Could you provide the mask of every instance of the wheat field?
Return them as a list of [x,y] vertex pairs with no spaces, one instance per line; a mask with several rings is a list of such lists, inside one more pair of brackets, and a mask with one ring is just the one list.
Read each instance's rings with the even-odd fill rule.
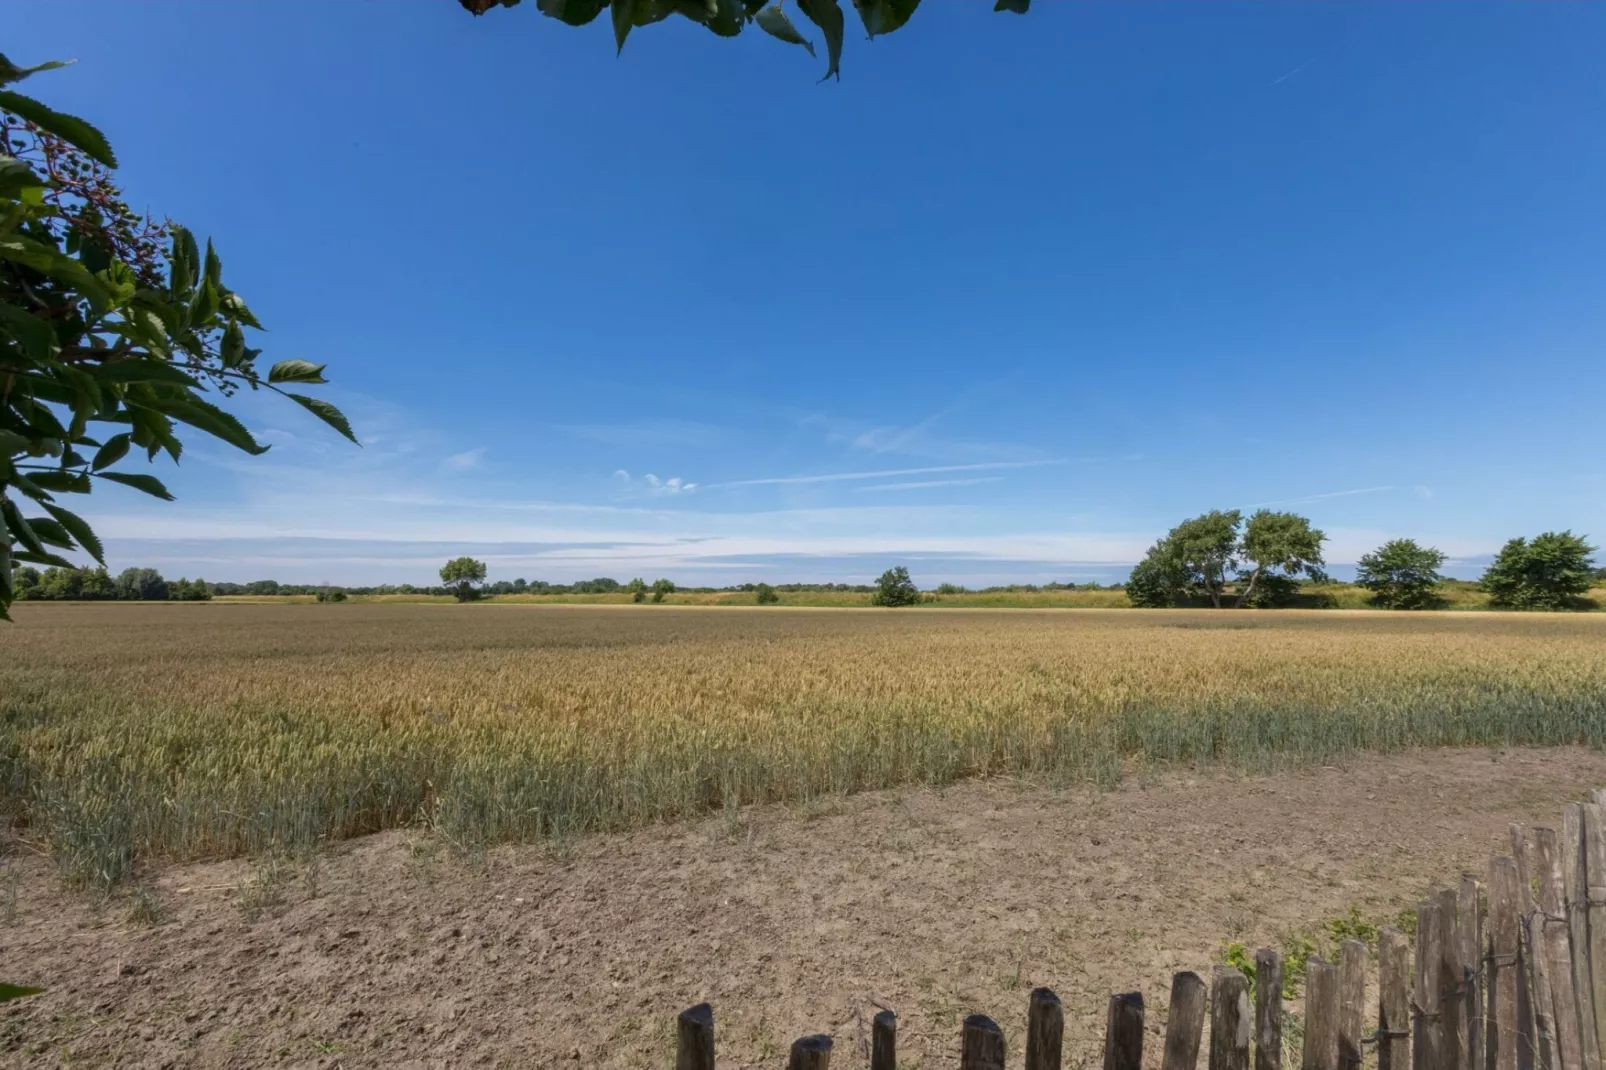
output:
[[136,861],[314,849],[319,843],[398,825],[424,824],[463,847],[621,828],[762,801],[803,802],[825,794],[1022,773],[1058,783],[1112,783],[1127,771],[1182,762],[1257,770],[1417,745],[1589,743],[1606,740],[1606,618],[1596,615],[1157,611],[908,611],[484,605],[23,605],[0,639],[0,807],[20,834],[52,850],[72,880],[109,886],[126,876]]

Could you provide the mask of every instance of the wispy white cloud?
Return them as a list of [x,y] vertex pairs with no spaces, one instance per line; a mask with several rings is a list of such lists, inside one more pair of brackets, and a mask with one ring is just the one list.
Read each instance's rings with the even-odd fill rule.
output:
[[450,455],[443,460],[441,464],[442,470],[448,472],[462,472],[471,470],[479,467],[487,451],[483,446]]
[[1380,486],[1321,493],[1254,504],[1249,508],[1265,508],[1275,506],[1301,504],[1338,498],[1375,494],[1394,491],[1395,487],[1391,485]]
[[1065,459],[1046,459],[1044,460],[986,462],[966,464],[929,466],[895,469],[757,478],[708,484],[709,488],[718,488],[769,485],[798,485],[897,477],[913,475],[968,471],[1024,468],[1067,463]]
[[888,491],[902,491],[1001,482],[1005,477],[999,476],[903,482],[854,487],[856,492]]
[[690,494],[699,489],[700,483],[685,480],[679,476],[662,478],[652,473],[647,473],[637,480],[626,469],[619,469],[614,472],[614,479],[624,487],[627,492],[657,497]]

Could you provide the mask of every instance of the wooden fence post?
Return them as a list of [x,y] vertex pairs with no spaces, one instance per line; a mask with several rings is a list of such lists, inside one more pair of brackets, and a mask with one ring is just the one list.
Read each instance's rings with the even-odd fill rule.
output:
[[1516,864],[1511,858],[1494,858],[1490,864],[1489,894],[1490,898],[1489,921],[1491,949],[1490,960],[1490,981],[1492,1022],[1487,1042],[1491,1070],[1519,1070],[1519,1045],[1517,1012],[1519,947],[1518,920],[1520,894]]
[[1582,901],[1587,908],[1588,956],[1597,1047],[1601,1052],[1602,1061],[1606,1063],[1606,841],[1602,834],[1602,809],[1594,804],[1584,804],[1582,810],[1584,837],[1584,860],[1583,869],[1585,893]]
[[1569,949],[1560,846],[1555,830],[1541,827],[1532,829],[1533,863],[1532,868],[1538,888],[1538,954],[1544,959],[1550,984],[1555,1045],[1560,1070],[1598,1070],[1598,1057],[1590,1068],[1583,1052],[1576,993]]
[[1196,973],[1185,971],[1174,975],[1172,984],[1162,1065],[1162,1070],[1196,1070],[1206,1008],[1206,984]]
[[1005,1056],[1005,1046],[1003,1033],[997,1023],[985,1015],[971,1015],[964,1020],[962,1031],[961,1070],[1004,1070]]
[[1211,1040],[1208,1070],[1248,1070],[1253,1012],[1249,1002],[1247,978],[1239,971],[1225,966],[1216,966],[1213,971],[1211,995]]
[[1519,898],[1519,994],[1526,997],[1526,1009],[1519,999],[1519,1031],[1523,1031],[1524,1016],[1533,1031],[1538,1064],[1544,1070],[1556,1070],[1556,1033],[1552,987],[1548,966],[1541,944],[1542,925],[1533,884],[1534,852],[1528,832],[1521,824],[1513,823],[1510,827],[1513,856],[1517,865]]
[[1262,948],[1256,952],[1254,959],[1255,967],[1256,1041],[1253,1070],[1282,1070],[1283,1061],[1282,1040],[1283,993],[1284,976],[1282,955],[1272,948]]
[[1586,863],[1583,807],[1578,804],[1568,804],[1564,809],[1562,842],[1563,882],[1575,996],[1578,1012],[1581,1054],[1587,1070],[1601,1070],[1603,1063],[1595,1010],[1587,911],[1589,895],[1586,879]]
[[1470,971],[1463,1003],[1463,1017],[1467,1030],[1467,1065],[1470,1070],[1486,1070],[1485,1056],[1486,1008],[1484,997],[1484,930],[1481,911],[1482,884],[1475,874],[1462,873],[1457,900],[1457,919],[1458,943],[1463,967]]
[[872,1048],[870,1070],[896,1070],[896,1014],[889,1010],[883,1010],[875,1015],[872,1024]]
[[1441,1052],[1442,1070],[1470,1070],[1469,1057],[1470,1029],[1466,1014],[1466,979],[1462,966],[1459,917],[1460,897],[1456,889],[1444,889],[1437,894],[1440,925],[1440,960],[1438,978],[1443,1045]]
[[1436,901],[1424,901],[1418,904],[1415,974],[1413,1001],[1415,1012],[1413,1031],[1412,1070],[1443,1070],[1442,1054],[1444,1045],[1439,995],[1439,973],[1442,954],[1439,946],[1442,932],[1439,907]]
[[1366,945],[1357,939],[1344,942],[1340,950],[1339,974],[1338,1065],[1345,1070],[1358,1070],[1363,1060],[1361,1043],[1364,1027],[1368,957]]
[[1112,995],[1109,1002],[1103,1070],[1141,1070],[1145,1009],[1141,993],[1134,992]]
[[1063,1013],[1060,1000],[1053,991],[1045,987],[1034,988],[1030,995],[1028,1026],[1025,1055],[1025,1070],[1061,1070],[1063,1026]]
[[1409,975],[1408,943],[1404,934],[1392,927],[1385,927],[1379,935],[1379,1070],[1410,1070]]
[[708,1003],[702,1003],[681,1012],[678,1019],[676,1070],[714,1070],[714,1028],[712,1008]]
[[832,1038],[824,1035],[815,1035],[796,1039],[791,1048],[788,1070],[829,1070],[830,1060],[833,1045]]
[[1307,964],[1305,1004],[1305,1028],[1301,1070],[1338,1070],[1340,1065],[1339,1046],[1341,1003],[1339,968],[1317,958],[1310,958]]

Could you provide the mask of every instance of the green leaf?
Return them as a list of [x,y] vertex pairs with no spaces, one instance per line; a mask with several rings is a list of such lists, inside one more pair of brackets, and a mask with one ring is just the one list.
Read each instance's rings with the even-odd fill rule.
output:
[[198,381],[172,364],[163,361],[144,359],[127,359],[92,366],[88,373],[99,382],[110,383],[170,383],[190,387],[199,386]]
[[98,471],[118,462],[129,452],[131,437],[129,433],[124,432],[113,436],[98,450],[91,463],[92,470]]
[[150,406],[170,417],[195,427],[252,455],[260,455],[267,452],[269,447],[259,444],[246,428],[235,416],[193,395],[157,398]]
[[114,152],[104,135],[95,127],[83,119],[54,111],[37,100],[8,90],[0,90],[0,107],[33,123],[41,129],[66,141],[107,167],[114,168],[118,166]]
[[238,369],[245,363],[247,350],[242,329],[237,322],[231,320],[225,328],[219,351],[221,362],[225,368]]
[[204,273],[206,279],[220,294],[222,289],[221,276],[222,268],[221,261],[214,248],[212,241],[208,239],[206,251]]
[[12,554],[14,560],[26,563],[37,564],[53,567],[72,569],[77,567],[72,561],[52,552],[35,553],[31,551],[24,551]]
[[1031,0],[997,0],[994,7],[995,12],[1009,11],[1019,14],[1027,14]]
[[[0,1003],[6,1002],[42,993],[45,989],[34,987],[19,986],[7,983],[0,983]],[[64,64],[51,64],[46,66],[61,66]],[[43,68],[35,68],[32,70],[38,70]]]
[[0,257],[23,265],[77,289],[98,308],[107,307],[111,302],[111,294],[104,283],[75,258],[62,254],[59,250],[11,232],[0,236]]
[[53,470],[32,473],[29,478],[30,482],[34,487],[47,491],[54,491],[64,493],[89,493],[90,487],[88,476],[84,473]]
[[15,157],[0,156],[0,196],[17,197],[23,190],[44,188],[46,184],[45,180],[35,173],[28,163]]
[[225,315],[237,320],[246,326],[259,330],[264,329],[241,297],[231,292],[226,292],[222,297],[220,304],[221,309]]
[[209,279],[202,279],[198,285],[188,310],[188,321],[191,326],[205,328],[221,308],[221,297],[217,289]]
[[0,54],[0,86],[23,80],[35,73],[64,68],[76,61],[48,61],[33,67],[25,68],[18,67],[3,54]]
[[594,20],[606,4],[606,0],[537,0],[537,9],[546,16],[558,19],[572,26],[582,26]]
[[913,14],[921,0],[853,0],[868,36],[872,39],[878,35],[892,32],[903,26]]
[[295,383],[318,384],[327,382],[323,375],[326,365],[312,363],[298,358],[275,363],[269,371],[268,383]]
[[186,228],[176,225],[172,229],[172,247],[170,255],[170,287],[176,294],[187,295],[195,285],[199,263],[199,254],[193,234]]
[[70,536],[100,564],[105,565],[103,546],[89,525],[78,515],[58,506],[45,503],[44,507]]
[[338,408],[323,399],[292,393],[285,394],[311,412],[329,426],[354,443],[358,443],[348,421]]
[[43,543],[72,551],[76,546],[68,530],[55,519],[44,517],[34,517],[27,521],[35,534]]
[[837,0],[797,0],[799,9],[822,30],[826,41],[828,56],[828,69],[822,81],[833,77],[840,78],[839,64],[844,34],[844,16]]
[[772,36],[784,42],[799,45],[808,51],[810,57],[815,56],[814,47],[810,41],[802,36],[778,4],[772,4],[758,11],[755,20],[760,28]]
[[103,472],[97,477],[127,486],[167,501],[175,500],[159,479],[149,475],[113,472]]
[[0,516],[13,539],[24,547],[26,551],[37,554],[44,554],[48,553],[40,539],[26,519],[22,516],[15,503],[7,498],[0,498]]
[[0,302],[0,323],[4,329],[4,334],[14,338],[33,359],[41,363],[52,360],[59,351],[59,344],[53,328],[48,322],[12,305]]

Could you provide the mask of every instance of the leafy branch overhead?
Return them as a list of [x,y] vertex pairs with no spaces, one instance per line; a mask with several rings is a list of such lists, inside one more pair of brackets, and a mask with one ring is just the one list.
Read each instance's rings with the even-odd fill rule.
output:
[[[815,56],[814,43],[799,30],[784,8],[782,0],[770,3],[760,0],[534,0],[540,13],[573,26],[586,25],[609,9],[616,48],[621,51],[631,30],[679,15],[703,26],[720,37],[736,37],[750,22],[780,41],[800,46]],[[824,37],[828,58],[827,79],[838,75],[846,21],[839,0],[794,0],[796,8]],[[868,39],[898,30],[910,19],[921,0],[852,0]],[[522,0],[459,0],[460,5],[477,16],[493,8],[517,6]],[[1031,0],[996,0],[994,10],[1025,14]]]
[[0,54],[0,620],[14,597],[13,562],[72,568],[62,552],[82,551],[104,564],[104,547],[88,523],[57,500],[61,494],[88,494],[97,481],[117,483],[169,501],[173,497],[156,475],[117,468],[137,453],[180,460],[182,424],[256,456],[267,450],[223,404],[241,387],[283,394],[355,442],[347,419],[325,399],[285,388],[324,383],[324,366],[301,360],[282,360],[263,373],[246,333],[262,327],[244,300],[223,283],[221,259],[209,241],[203,251],[188,229],[132,212],[110,175],[117,160],[105,136],[90,124],[6,87],[61,63],[21,68]]

